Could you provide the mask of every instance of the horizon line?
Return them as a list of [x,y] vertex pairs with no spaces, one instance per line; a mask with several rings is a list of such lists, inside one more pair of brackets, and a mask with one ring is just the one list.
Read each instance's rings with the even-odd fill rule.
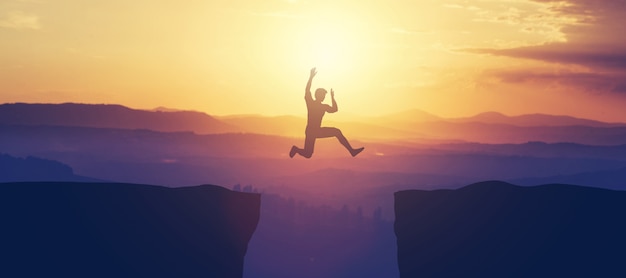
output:
[[[21,102],[8,102],[0,103],[0,105],[12,105],[16,104],[37,105],[61,105],[65,104],[86,105],[121,106],[133,110],[156,112],[193,112],[205,114],[212,117],[224,118],[235,117],[297,117],[306,118],[306,115],[286,114],[266,114],[258,112],[246,113],[222,114],[214,114],[207,111],[181,108],[174,108],[161,105],[153,108],[139,108],[119,103],[74,102],[70,101],[62,102]],[[425,110],[420,108],[412,108],[390,113],[386,113],[366,116],[361,114],[353,113],[343,114],[338,118],[365,118],[369,119],[374,118],[387,117],[403,113],[418,112],[444,120],[455,120],[472,118],[489,113],[498,114],[510,118],[524,116],[536,116],[541,115],[559,117],[569,117],[574,119],[594,121],[607,124],[626,124],[626,121],[619,122],[615,121],[607,121],[571,115],[565,114],[549,114],[540,112],[536,112],[517,114],[509,114],[493,110],[485,111],[469,115],[452,117],[442,116]]]

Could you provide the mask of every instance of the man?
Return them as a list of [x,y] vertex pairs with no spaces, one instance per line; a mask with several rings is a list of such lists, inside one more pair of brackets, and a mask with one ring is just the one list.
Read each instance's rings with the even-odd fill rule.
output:
[[339,129],[332,127],[321,127],[322,118],[326,112],[330,113],[334,113],[338,111],[337,104],[334,98],[334,91],[331,89],[332,106],[322,103],[327,93],[326,89],[318,88],[315,92],[315,100],[312,98],[310,89],[313,77],[317,74],[315,67],[310,70],[310,76],[307,83],[305,91],[305,100],[308,112],[308,118],[305,133],[305,141],[304,150],[293,145],[289,154],[292,159],[297,154],[309,159],[313,154],[315,141],[318,138],[336,137],[339,141],[350,153],[354,157],[364,150],[364,147],[354,149],[352,147]]

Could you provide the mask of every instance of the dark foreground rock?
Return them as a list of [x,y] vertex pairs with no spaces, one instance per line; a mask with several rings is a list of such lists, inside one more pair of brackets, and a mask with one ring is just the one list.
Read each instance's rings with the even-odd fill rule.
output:
[[248,193],[235,192],[216,186],[207,185],[181,188],[169,188],[147,185],[91,183],[0,183],[0,217],[2,224],[0,231],[0,277],[242,277],[243,263],[249,241],[259,221],[260,195]]
[[402,278],[413,277],[626,277],[626,192],[557,184],[528,187],[520,187],[501,182],[482,182],[456,190],[419,191],[415,190],[395,192],[396,233],[398,248],[398,262]]

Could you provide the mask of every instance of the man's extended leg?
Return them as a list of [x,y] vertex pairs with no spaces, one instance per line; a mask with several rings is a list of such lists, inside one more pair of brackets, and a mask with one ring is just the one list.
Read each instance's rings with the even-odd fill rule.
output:
[[353,157],[357,155],[364,150],[364,147],[359,148],[355,149],[351,146],[347,139],[338,128],[330,127],[323,127],[319,130],[321,130],[319,138],[328,137],[336,137],[339,141],[350,153]]

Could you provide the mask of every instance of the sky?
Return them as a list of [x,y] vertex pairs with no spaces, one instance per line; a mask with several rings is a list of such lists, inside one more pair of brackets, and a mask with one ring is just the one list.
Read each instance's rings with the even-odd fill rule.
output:
[[92,103],[113,103],[141,109],[164,107],[202,111],[216,115],[247,114],[306,116],[303,94],[310,67],[318,67],[313,87],[334,88],[340,112],[350,115],[374,116],[416,109],[447,117],[468,116],[487,111],[496,111],[511,115],[543,113],[575,116],[601,120],[626,122],[626,29],[626,1],[569,0],[565,1],[539,0],[454,0],[444,1],[298,0],[164,1],[142,0],[2,0],[0,4],[0,103],[17,102],[58,103],[69,102]]

